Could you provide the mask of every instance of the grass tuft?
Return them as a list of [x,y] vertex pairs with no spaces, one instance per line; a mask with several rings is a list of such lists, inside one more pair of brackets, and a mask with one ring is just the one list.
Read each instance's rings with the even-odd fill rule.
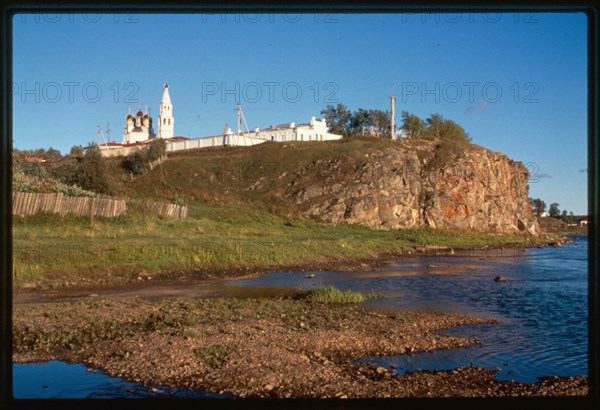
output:
[[337,289],[331,286],[325,287],[318,287],[310,289],[300,294],[300,298],[311,302],[320,303],[343,304],[351,304],[362,303],[366,298],[360,293],[354,291]]
[[209,365],[210,367],[218,368],[222,366],[230,352],[234,350],[234,346],[224,345],[214,345],[204,348],[198,348],[194,350],[194,354],[198,360]]

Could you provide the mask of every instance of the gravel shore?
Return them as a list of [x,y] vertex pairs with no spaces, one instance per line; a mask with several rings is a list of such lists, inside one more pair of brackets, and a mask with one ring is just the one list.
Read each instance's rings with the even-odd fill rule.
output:
[[388,369],[354,364],[355,360],[365,356],[395,355],[474,345],[477,340],[438,335],[435,331],[459,325],[495,322],[469,316],[443,313],[399,312],[380,312],[366,309],[360,304],[322,304],[289,297],[243,299],[221,298],[199,299],[170,299],[154,303],[137,298],[92,297],[72,303],[34,305],[14,308],[14,361],[18,363],[58,360],[84,363],[90,367],[104,370],[107,374],[147,384],[191,388],[238,397],[321,398],[429,397],[565,396],[586,395],[588,390],[586,377],[548,378],[532,385],[513,382],[497,382],[490,370],[469,367],[450,371],[432,371],[393,376]]

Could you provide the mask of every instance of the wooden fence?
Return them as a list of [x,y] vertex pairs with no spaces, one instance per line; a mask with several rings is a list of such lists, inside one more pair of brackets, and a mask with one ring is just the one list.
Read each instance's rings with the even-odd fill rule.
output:
[[158,202],[153,202],[147,206],[154,212],[161,216],[176,218],[187,218],[187,210],[188,212],[187,206],[182,206],[174,204]]
[[72,214],[78,216],[92,216],[115,217],[122,215],[126,212],[126,203],[124,200],[108,198],[72,197],[65,196],[61,193],[36,193],[12,192],[12,205],[13,215],[32,215],[40,212],[60,214],[61,215]]
[[[33,215],[41,212],[46,213],[51,213],[63,215],[70,214],[77,216],[89,216],[116,217],[125,214],[127,209],[126,201],[121,199],[105,198],[75,197],[70,197],[66,196],[61,193],[36,193],[12,192],[12,203],[13,215]],[[174,204],[159,202],[148,203],[149,209],[161,216],[175,218],[186,218],[188,211],[187,206],[183,206]]]

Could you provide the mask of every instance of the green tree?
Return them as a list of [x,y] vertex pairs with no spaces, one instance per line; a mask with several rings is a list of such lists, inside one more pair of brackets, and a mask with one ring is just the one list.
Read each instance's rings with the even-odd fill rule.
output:
[[447,120],[441,114],[433,114],[428,118],[426,120],[426,125],[425,135],[431,138],[442,139],[461,142],[471,142],[470,138],[462,126],[451,120]]
[[105,160],[101,155],[98,146],[87,147],[84,154],[68,161],[63,161],[59,163],[51,165],[48,169],[50,176],[64,184],[74,186],[98,193],[109,193],[109,185]]
[[70,155],[72,155],[78,157],[82,157],[84,154],[84,150],[83,146],[79,145],[74,145],[76,146],[72,146],[70,150]]
[[321,113],[326,119],[330,132],[343,135],[345,137],[350,136],[352,131],[352,114],[344,104],[338,103],[337,106],[328,105]]
[[370,110],[360,108],[359,110],[355,111],[352,115],[350,123],[350,128],[353,135],[359,135],[363,136],[370,131],[369,130],[373,123],[373,119]]
[[389,111],[375,110],[369,110],[372,121],[372,127],[373,133],[376,137],[381,138],[389,138],[390,136],[391,123]]
[[551,203],[549,209],[549,216],[553,218],[559,218],[560,216],[559,204],[557,203]]
[[376,110],[372,109],[368,110],[360,108],[352,114],[350,122],[350,135],[360,135],[362,136],[367,135],[381,138],[390,136],[390,127],[391,129],[390,114],[388,111]]
[[446,120],[443,125],[442,130],[442,138],[453,141],[465,142],[469,142],[472,140],[465,131],[464,128],[457,123],[451,120]]
[[541,217],[542,215],[546,210],[546,203],[542,200],[538,198],[532,199],[534,198],[529,198],[533,213],[538,217]]
[[426,130],[426,135],[435,138],[441,138],[443,129],[443,126],[445,121],[442,115],[438,114],[433,114],[425,120],[427,125]]
[[563,222],[568,223],[568,214],[567,210],[563,210],[560,217]]
[[418,138],[423,136],[425,131],[425,125],[424,121],[417,116],[410,113],[406,111],[402,111],[402,124],[401,128],[404,132],[408,138]]
[[50,147],[46,152],[44,157],[46,160],[57,159],[62,157],[62,155],[59,150]]
[[106,164],[97,146],[92,146],[87,149],[83,157],[78,158],[79,165],[77,170],[78,172],[74,179],[76,184],[81,188],[99,193],[107,193],[109,189]]

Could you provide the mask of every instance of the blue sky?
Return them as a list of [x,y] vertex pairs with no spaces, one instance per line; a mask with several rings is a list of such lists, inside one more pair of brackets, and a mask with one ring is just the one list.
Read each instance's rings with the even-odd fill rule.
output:
[[578,13],[532,14],[498,13],[381,15],[249,13],[201,15],[29,14],[14,17],[13,137],[15,148],[24,149],[53,146],[65,154],[73,146],[97,140],[98,125],[111,128],[111,139],[121,143],[128,108],[149,107],[156,122],[163,84],[168,81],[175,120],[175,134],[192,138],[221,134],[226,123],[235,128],[235,105],[240,100],[250,129],[288,122],[307,122],[328,104],[345,103],[350,109],[367,108],[388,110],[392,84],[396,98],[396,122],[400,123],[400,112],[405,110],[424,118],[436,112],[463,125],[476,144],[507,154],[510,158],[526,163],[534,175],[530,182],[530,196],[561,204],[560,208],[584,214],[587,208],[587,143],[586,16]]

